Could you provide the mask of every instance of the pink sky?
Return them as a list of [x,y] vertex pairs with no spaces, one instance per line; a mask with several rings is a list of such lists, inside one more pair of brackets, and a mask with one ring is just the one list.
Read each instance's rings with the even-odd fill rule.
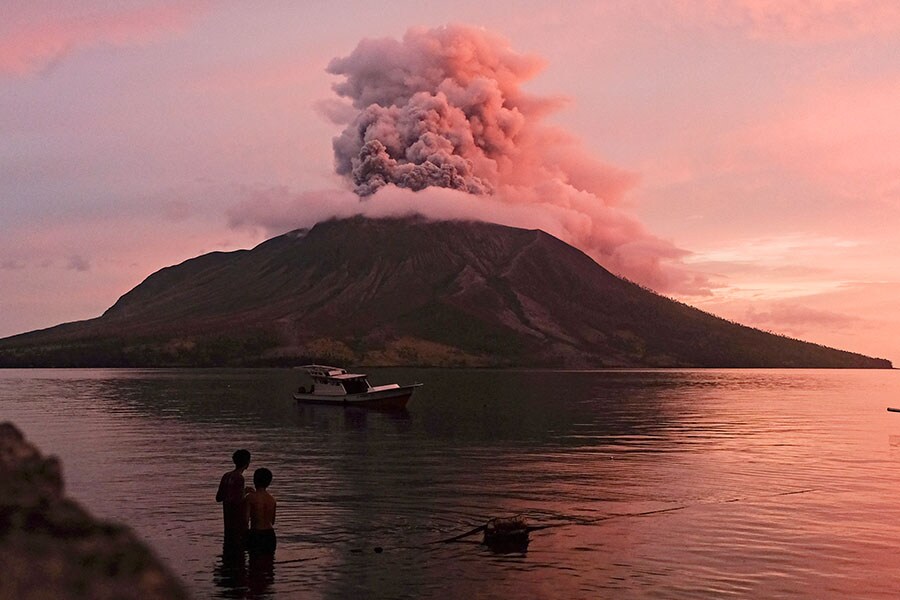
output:
[[[569,2],[562,9],[546,2],[393,2],[391,10],[366,2],[297,3],[173,2],[142,0],[110,4],[92,0],[74,4],[45,0],[5,9],[0,39],[0,337],[98,315],[153,271],[208,251],[249,247],[274,234],[336,214],[394,214],[423,201],[435,217],[473,216],[521,226],[541,227],[580,246],[606,266],[694,306],[743,323],[819,343],[900,361],[900,279],[895,268],[900,244],[900,64],[900,4],[871,0],[754,0]],[[530,146],[519,166],[551,164],[547,183],[498,174],[501,193],[480,200],[452,190],[423,193],[387,189],[359,206],[347,181],[335,174],[332,138],[341,133],[349,113],[331,87],[345,78],[325,71],[332,59],[349,56],[363,38],[401,40],[409,28],[434,28],[457,23],[469,25],[531,61],[525,75],[501,87],[505,93],[548,102],[540,111],[523,101]]]

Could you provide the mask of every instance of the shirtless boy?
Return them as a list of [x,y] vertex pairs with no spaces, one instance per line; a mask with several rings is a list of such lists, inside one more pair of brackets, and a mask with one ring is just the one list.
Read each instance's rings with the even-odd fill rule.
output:
[[229,546],[239,546],[243,544],[248,522],[245,517],[244,496],[245,489],[243,473],[249,465],[251,456],[249,451],[242,449],[234,452],[232,459],[235,465],[235,469],[226,473],[222,476],[216,496],[216,501],[222,503],[223,509],[224,533],[224,543]]
[[276,501],[273,496],[268,493],[267,489],[272,480],[273,476],[270,470],[265,468],[255,470],[253,478],[255,490],[248,493],[245,500],[246,504],[246,518],[250,524],[247,547],[251,554],[269,554],[274,553],[276,546],[276,538],[274,528],[276,509]]

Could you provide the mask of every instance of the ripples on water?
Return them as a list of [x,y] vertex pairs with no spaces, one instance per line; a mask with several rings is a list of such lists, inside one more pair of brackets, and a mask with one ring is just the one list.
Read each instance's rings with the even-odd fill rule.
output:
[[[404,598],[545,598],[896,597],[900,589],[900,516],[894,480],[900,459],[900,415],[885,412],[886,405],[900,405],[900,384],[892,371],[664,371],[538,372],[386,370],[371,373],[373,382],[425,381],[405,414],[295,405],[289,394],[298,381],[293,371],[61,370],[57,371],[0,371],[0,419],[14,421],[36,445],[63,458],[68,491],[97,515],[131,524],[199,597]],[[254,467],[267,466],[276,474],[271,490],[279,501],[277,561],[271,571],[222,560],[220,541],[220,510],[213,500],[219,476],[228,469],[233,449],[250,448]],[[533,524],[554,526],[534,532],[527,553],[494,554],[470,538],[454,544],[431,543],[483,524],[489,517],[525,514]]]

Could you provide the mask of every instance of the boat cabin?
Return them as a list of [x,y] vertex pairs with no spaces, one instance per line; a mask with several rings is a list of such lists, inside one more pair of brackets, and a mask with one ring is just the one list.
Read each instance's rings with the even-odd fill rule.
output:
[[321,365],[309,365],[301,367],[313,381],[313,386],[310,391],[311,394],[329,396],[340,396],[365,393],[370,389],[366,374],[356,374],[348,373],[345,369]]

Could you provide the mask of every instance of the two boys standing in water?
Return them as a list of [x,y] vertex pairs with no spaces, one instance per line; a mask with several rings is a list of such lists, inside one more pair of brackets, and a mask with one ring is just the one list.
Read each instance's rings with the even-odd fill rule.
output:
[[274,528],[276,509],[276,500],[266,491],[273,478],[270,469],[262,468],[255,470],[253,477],[254,488],[245,487],[244,472],[249,465],[251,456],[248,450],[235,451],[232,458],[236,468],[222,476],[216,496],[216,501],[223,504],[224,540],[225,545],[234,548],[246,547],[251,554],[273,554],[276,547],[276,539]]

